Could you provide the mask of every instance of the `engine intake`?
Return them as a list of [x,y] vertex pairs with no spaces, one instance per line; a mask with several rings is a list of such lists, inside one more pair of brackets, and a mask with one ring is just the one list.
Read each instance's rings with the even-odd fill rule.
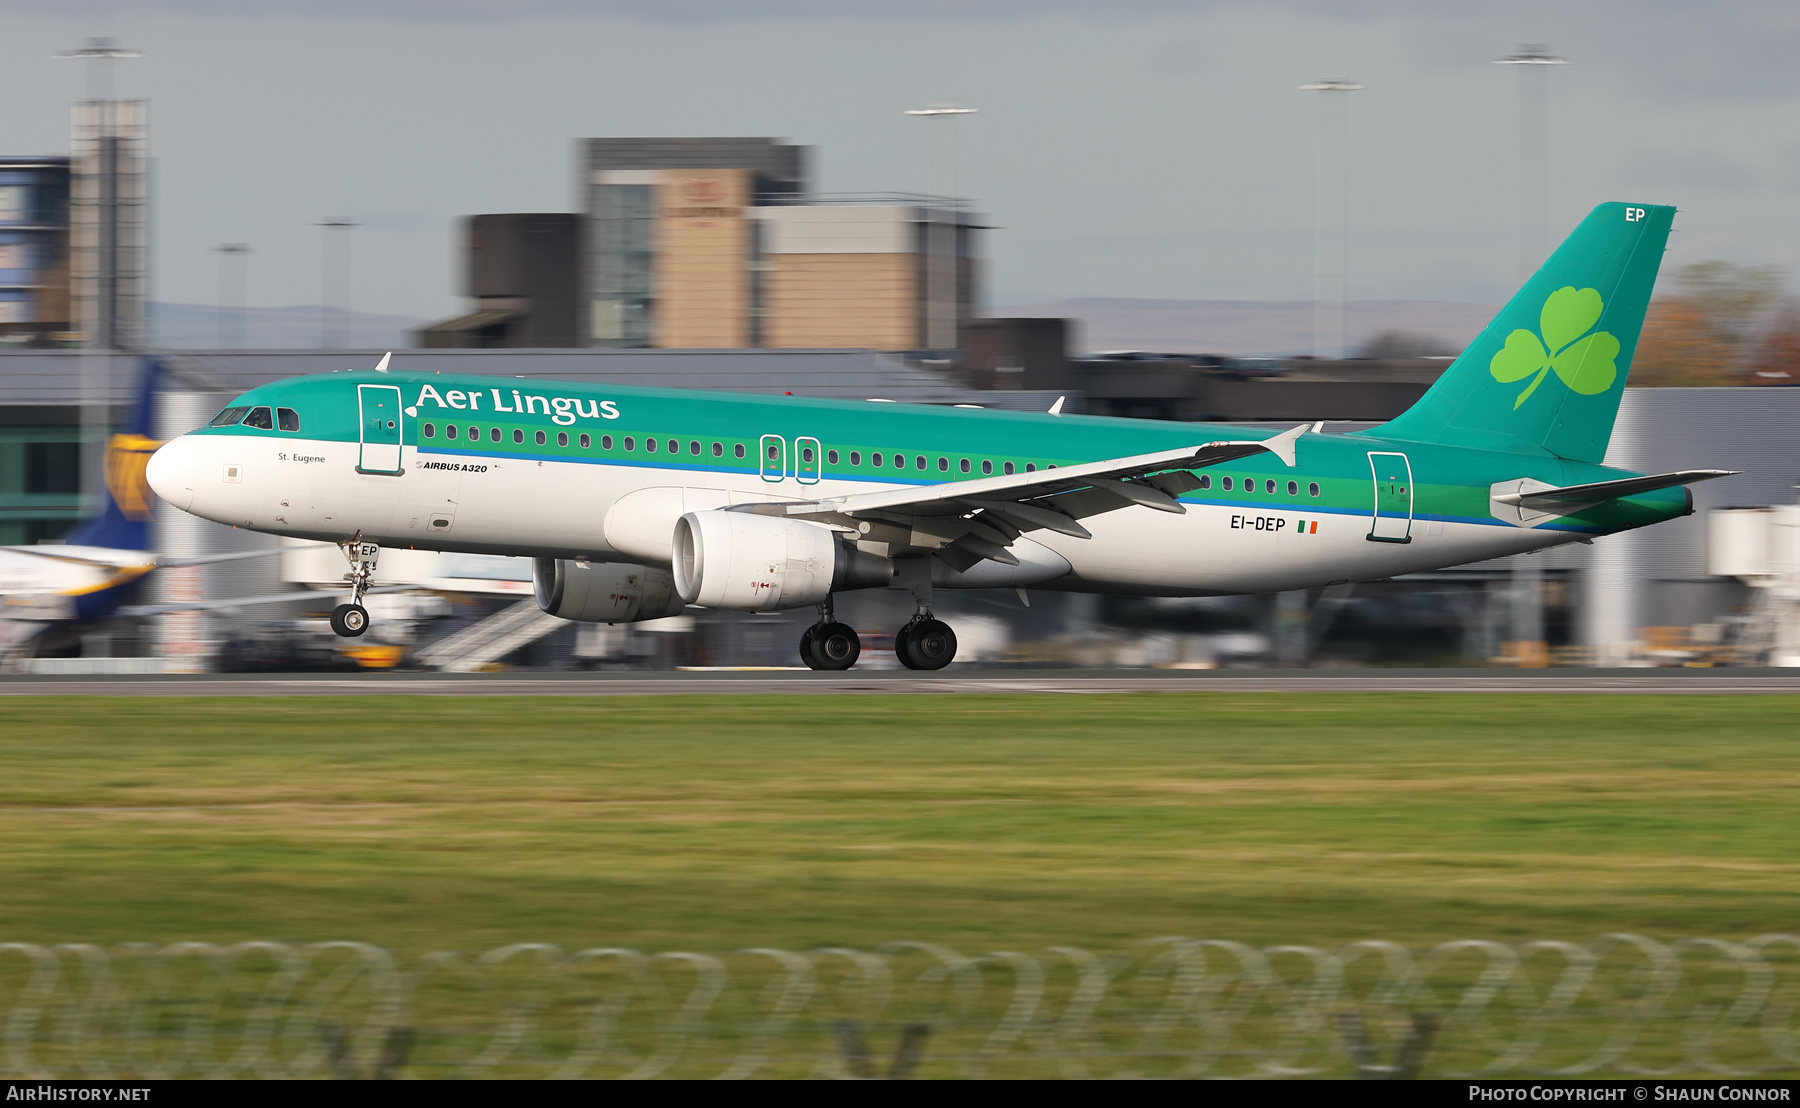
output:
[[673,570],[676,592],[689,604],[754,611],[771,611],[819,604],[832,592],[888,586],[893,574],[893,562],[844,543],[832,529],[818,523],[742,512],[702,511],[686,513],[676,524],[673,547]]
[[657,619],[680,614],[686,605],[676,592],[670,572],[631,564],[577,561],[566,559],[536,558],[533,562],[533,591],[538,606],[546,613],[574,621],[601,623],[624,623]]

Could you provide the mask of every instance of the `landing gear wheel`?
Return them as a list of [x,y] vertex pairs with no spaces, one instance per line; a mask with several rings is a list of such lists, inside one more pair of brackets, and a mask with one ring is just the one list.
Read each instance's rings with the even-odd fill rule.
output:
[[920,668],[912,659],[908,646],[911,632],[915,624],[909,623],[894,634],[893,647],[895,655],[902,665],[909,669],[916,669]]
[[359,604],[342,604],[333,609],[330,619],[331,630],[340,637],[359,637],[367,630],[369,623],[368,612]]
[[817,670],[840,671],[852,668],[860,656],[861,641],[854,629],[843,623],[833,621],[813,625],[803,637],[803,655],[810,667]]
[[947,624],[933,618],[914,621],[896,635],[896,652],[903,664],[915,670],[941,670],[953,661],[957,650],[957,640],[953,631]]

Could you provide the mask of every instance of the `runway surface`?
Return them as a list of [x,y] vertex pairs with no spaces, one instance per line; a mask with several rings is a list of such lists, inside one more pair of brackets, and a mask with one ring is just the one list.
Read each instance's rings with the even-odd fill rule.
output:
[[1800,694],[1800,670],[1565,670],[1529,672],[1514,670],[1342,670],[1320,671],[1238,670],[1206,671],[970,670],[923,674],[901,671],[834,673],[756,671],[438,674],[418,673],[282,675],[0,677],[0,696],[314,696],[339,695],[537,696],[744,694],[1058,693],[1063,694],[1198,691],[1227,692],[1411,692],[1504,693],[1529,692],[1737,695]]

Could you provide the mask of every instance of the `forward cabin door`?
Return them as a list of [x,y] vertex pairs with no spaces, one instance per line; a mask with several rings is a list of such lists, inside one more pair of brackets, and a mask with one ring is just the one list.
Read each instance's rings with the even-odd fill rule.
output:
[[1409,543],[1413,508],[1413,483],[1409,460],[1404,453],[1370,452],[1368,456],[1373,478],[1373,509],[1371,530],[1367,536],[1370,541]]
[[402,409],[400,388],[395,385],[358,385],[358,395],[361,437],[358,472],[371,474],[396,475],[401,472]]

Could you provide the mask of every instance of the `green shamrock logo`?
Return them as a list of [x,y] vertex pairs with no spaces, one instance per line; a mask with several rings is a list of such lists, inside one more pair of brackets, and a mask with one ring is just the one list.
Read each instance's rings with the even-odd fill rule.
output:
[[1606,331],[1586,334],[1599,320],[1605,304],[1596,289],[1565,287],[1551,293],[1540,312],[1540,336],[1526,329],[1515,329],[1490,362],[1490,373],[1500,383],[1510,383],[1536,374],[1514,403],[1515,410],[1534,392],[1551,369],[1571,390],[1587,396],[1605,392],[1617,378],[1615,359],[1621,347],[1617,339]]

